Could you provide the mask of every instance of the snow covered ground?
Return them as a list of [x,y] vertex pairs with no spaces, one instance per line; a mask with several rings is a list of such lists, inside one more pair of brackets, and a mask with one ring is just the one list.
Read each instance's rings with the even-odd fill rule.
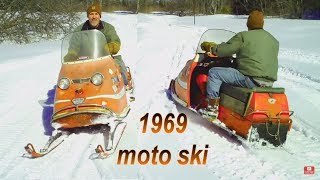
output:
[[[193,58],[198,41],[204,31],[209,28],[226,29],[236,32],[246,30],[246,17],[223,15],[196,17],[196,26],[193,25],[193,17],[162,16],[141,14],[137,15],[131,15],[103,14],[102,18],[115,26],[122,41],[122,48],[120,52],[127,65],[131,67],[135,83],[135,89],[136,100],[132,106],[132,110],[127,119],[128,125],[117,150],[134,150],[138,153],[145,149],[152,155],[151,151],[157,146],[159,153],[167,149],[172,155],[171,162],[166,165],[161,165],[157,155],[158,165],[153,165],[150,160],[147,165],[140,165],[136,159],[134,165],[117,164],[118,152],[108,159],[100,160],[93,160],[89,158],[97,144],[101,142],[101,135],[82,134],[72,135],[60,146],[47,156],[37,159],[29,159],[21,157],[24,152],[24,146],[30,141],[39,149],[49,137],[44,135],[45,130],[42,120],[42,107],[38,104],[38,100],[46,99],[48,91],[55,85],[60,68],[60,41],[47,41],[25,45],[19,45],[6,43],[0,44],[1,59],[0,66],[0,179],[319,179],[320,157],[320,126],[318,114],[320,110],[320,43],[320,21],[276,19],[265,19],[265,29],[272,33],[280,42],[279,65],[279,76],[275,86],[285,87],[289,101],[290,109],[295,111],[293,117],[293,129],[289,132],[286,144],[282,147],[276,148],[256,148],[248,147],[196,114],[177,106],[167,99],[165,90],[168,86],[171,79],[175,77],[189,59]],[[142,133],[142,123],[139,119],[148,112],[150,117],[158,112],[164,117],[169,113],[173,113],[176,117],[181,113],[185,113],[189,119],[186,131],[180,135],[176,132],[168,134],[163,131],[157,134],[152,133],[150,120],[146,133]],[[207,150],[206,164],[181,165],[177,162],[179,151],[187,149],[190,153],[194,144],[198,150]],[[304,166],[315,166],[315,175],[304,175]],[[201,157],[205,156],[203,151]],[[209,148],[204,147],[209,144]]]

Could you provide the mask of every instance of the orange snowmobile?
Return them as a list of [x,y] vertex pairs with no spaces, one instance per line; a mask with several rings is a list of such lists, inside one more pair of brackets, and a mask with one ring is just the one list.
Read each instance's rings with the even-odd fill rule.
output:
[[[105,47],[106,41],[104,34],[97,30],[92,30],[88,31],[82,31],[69,34],[62,40],[62,64],[55,92],[54,109],[51,122],[53,126],[57,129],[56,135],[50,137],[46,145],[37,153],[30,142],[25,148],[28,153],[27,156],[33,158],[40,157],[48,153],[60,144],[65,137],[84,128],[88,128],[97,129],[104,134],[105,149],[99,144],[95,152],[101,157],[106,157],[113,153],[120,139],[126,125],[123,120],[128,114],[130,110],[129,101],[130,103],[129,94],[126,89],[132,89],[133,87],[128,88],[124,83],[123,77],[119,67],[115,62],[115,58],[121,58],[121,56],[112,56]],[[70,51],[74,51],[76,45],[79,47],[75,57],[66,59]],[[129,68],[127,66],[127,72],[125,72],[128,78],[129,84],[133,85]]]
[[[211,121],[216,125],[234,134],[241,139],[249,142],[253,142],[265,145],[269,143],[275,146],[282,145],[286,140],[287,136],[287,132],[291,129],[292,121],[290,117],[293,113],[289,108],[287,99],[284,88],[258,87],[251,89],[233,86],[223,83],[220,89],[220,103],[218,111],[219,113],[217,118],[208,117],[204,117]],[[185,66],[176,78],[171,81],[169,89],[169,97],[182,106],[189,108],[200,114],[199,109],[204,108],[208,105],[205,100],[206,96],[206,85],[208,78],[208,72],[211,67],[236,67],[236,58],[232,57],[218,57],[202,50],[200,46],[203,41],[220,43],[227,41],[236,34],[230,31],[215,29],[211,29],[204,32],[199,42],[195,57],[187,62]]]

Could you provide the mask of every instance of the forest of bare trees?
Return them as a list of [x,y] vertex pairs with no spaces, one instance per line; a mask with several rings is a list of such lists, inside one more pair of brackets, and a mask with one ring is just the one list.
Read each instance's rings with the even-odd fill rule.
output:
[[49,1],[41,0],[30,0],[26,1],[18,0],[1,0],[0,3],[0,43],[6,40],[10,40],[19,43],[27,43],[41,39],[51,39],[56,37],[61,34],[69,32],[74,28],[76,23],[77,23],[78,17],[70,5],[68,1],[62,0]]
[[279,16],[287,18],[303,18],[304,12],[313,12],[320,13],[320,0],[95,0],[102,4],[108,12],[116,9],[127,10],[135,12],[141,12],[146,13],[154,11],[163,11],[170,12],[183,11],[188,14],[193,13],[194,9],[196,14],[205,14],[205,15],[222,13],[223,14],[248,14],[251,10],[256,9],[263,11],[266,15],[275,16]]
[[140,0],[140,6],[139,8],[140,12],[147,12],[151,10],[176,11],[181,11],[192,12],[194,7],[197,14],[215,14],[219,13],[226,14],[248,14],[251,10],[256,9],[263,11],[266,15],[275,16],[279,16],[289,18],[302,18],[305,11],[309,11],[320,12],[320,0]]
[[153,11],[163,11],[171,14],[188,15],[237,14],[236,15],[248,14],[252,10],[257,9],[263,11],[265,15],[282,17],[287,18],[309,18],[320,19],[320,0],[27,0],[0,0],[0,24],[2,28],[0,30],[0,43],[4,41],[9,40],[19,43],[27,43],[39,39],[49,39],[54,38],[61,34],[69,32],[73,29],[78,21],[78,12],[84,12],[87,6],[93,3],[98,3],[102,6],[102,10],[106,12],[119,11],[130,11],[134,13],[149,13]]

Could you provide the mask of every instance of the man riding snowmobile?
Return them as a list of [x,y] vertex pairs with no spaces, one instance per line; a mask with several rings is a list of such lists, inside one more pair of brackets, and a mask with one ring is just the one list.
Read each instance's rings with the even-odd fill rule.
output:
[[[38,153],[30,142],[25,148],[27,152],[26,157],[35,158],[44,156],[50,152],[64,141],[70,134],[90,131],[88,133],[98,132],[102,133],[104,138],[104,148],[100,145],[97,146],[96,153],[92,154],[92,158],[105,158],[111,155],[115,150],[126,126],[126,118],[130,111],[130,103],[134,98],[130,96],[130,100],[128,101],[128,91],[128,85],[132,86],[130,75],[130,71],[127,71],[120,56],[112,56],[119,51],[120,45],[120,41],[113,28],[110,24],[111,34],[115,35],[108,38],[102,31],[94,28],[89,30],[76,31],[65,36],[62,41],[62,56],[61,60],[62,64],[57,83],[55,87],[54,102],[49,106],[53,106],[53,113],[50,117],[50,122],[56,130],[53,136],[51,136],[45,145]],[[95,28],[103,23],[95,17],[100,17],[101,10],[93,5],[88,8],[88,15],[89,21],[97,22]],[[112,39],[118,39],[119,41],[113,43]],[[124,71],[119,62],[123,63]],[[127,84],[125,84],[125,77],[127,77]],[[90,12],[94,10],[98,12]]]
[[269,143],[275,146],[281,145],[285,142],[292,125],[292,119],[290,118],[294,111],[290,110],[284,87],[272,87],[273,82],[277,79],[278,56],[279,44],[269,33],[262,29],[263,25],[263,16],[261,12],[251,12],[248,22],[249,31],[236,34],[231,31],[220,29],[209,29],[203,33],[199,41],[194,58],[188,61],[176,78],[171,80],[168,93],[168,97],[178,104],[200,114],[206,119],[221,128],[249,142],[265,144]]
[[[119,37],[115,29],[111,24],[101,20],[101,6],[93,4],[87,8],[87,16],[88,20],[82,24],[77,27],[73,32],[91,30],[96,29],[100,31],[105,35],[107,42],[104,46],[104,51],[108,52],[112,55],[114,55],[115,61],[119,65],[124,81],[127,90],[131,90],[133,85],[132,85],[130,72],[127,72],[127,69],[120,55],[115,55],[120,51],[121,42]],[[90,37],[76,37],[81,34],[75,34],[75,36],[71,38],[70,43],[69,51],[64,58],[65,61],[72,61],[76,59],[81,56],[81,50],[93,49],[87,47],[91,45],[90,41]]]
[[263,29],[264,21],[263,13],[256,10],[251,12],[247,20],[248,31],[240,32],[231,38],[228,42],[219,44],[212,42],[203,42],[201,45],[202,50],[212,53],[221,57],[231,56],[236,53],[236,60],[237,64],[236,68],[226,67],[212,67],[209,71],[206,92],[207,90],[207,100],[209,104],[207,109],[199,111],[217,117],[219,100],[220,100],[219,94],[220,86],[225,83],[235,86],[249,88],[265,86],[272,87],[273,82],[277,80],[278,62],[279,42],[269,33]]

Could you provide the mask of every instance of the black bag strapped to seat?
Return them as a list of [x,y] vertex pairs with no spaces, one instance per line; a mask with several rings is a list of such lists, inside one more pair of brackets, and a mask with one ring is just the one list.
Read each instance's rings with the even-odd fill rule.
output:
[[255,87],[251,89],[249,88],[238,87],[230,85],[226,83],[223,83],[220,89],[220,104],[226,107],[243,116],[245,115],[246,108],[250,99],[252,93],[255,92],[260,93],[264,93],[281,94],[285,92],[284,88],[263,87]]

